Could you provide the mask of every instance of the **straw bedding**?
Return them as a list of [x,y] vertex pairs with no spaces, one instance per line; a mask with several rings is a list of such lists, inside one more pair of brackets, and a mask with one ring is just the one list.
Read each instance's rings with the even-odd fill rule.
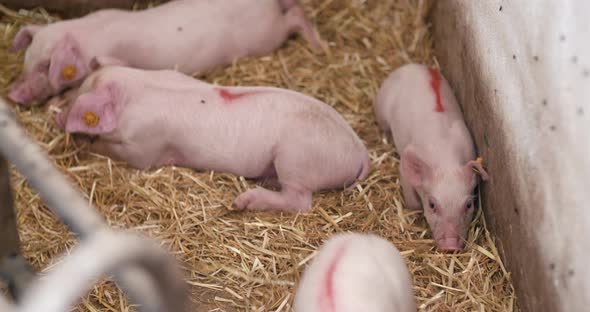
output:
[[[226,174],[169,167],[148,171],[140,171],[98,155],[91,154],[74,145],[70,137],[56,129],[50,107],[44,105],[29,109],[15,107],[17,117],[32,138],[41,144],[56,164],[72,181],[114,228],[136,231],[157,239],[177,257],[186,274],[192,293],[193,311],[289,311],[301,273],[323,241],[336,233],[350,231],[378,233],[393,242],[403,253],[414,279],[414,289],[419,308],[424,311],[511,311],[517,310],[512,284],[485,225],[480,209],[472,226],[467,250],[463,253],[450,255],[437,252],[426,223],[420,212],[404,209],[399,182],[399,157],[391,143],[385,140],[376,126],[372,110],[372,101],[381,82],[393,69],[407,62],[423,62],[436,66],[427,18],[430,2],[403,0],[391,1],[336,0],[303,1],[309,14],[317,24],[322,37],[331,43],[328,53],[313,53],[301,38],[294,38],[269,57],[241,60],[226,68],[220,68],[198,78],[224,85],[270,85],[293,89],[318,98],[335,107],[353,127],[368,147],[372,163],[371,175],[355,190],[316,193],[311,213],[295,215],[266,212],[234,212],[230,210],[233,199],[244,190],[255,186],[257,182]],[[58,254],[67,252],[77,244],[76,238],[50,212],[39,197],[14,170],[13,181],[24,253],[37,269],[46,271],[59,262]],[[0,31],[0,91],[5,95],[7,86],[20,71],[23,54],[11,54],[6,50],[19,25],[30,21],[45,22],[57,18],[42,10],[13,12],[2,8]],[[111,281],[97,283],[76,308],[80,311],[121,311],[136,310]]]

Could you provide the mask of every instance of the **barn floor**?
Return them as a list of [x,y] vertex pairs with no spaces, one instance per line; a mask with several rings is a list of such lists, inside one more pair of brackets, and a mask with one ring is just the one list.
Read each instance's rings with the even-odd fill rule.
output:
[[[371,175],[356,190],[316,193],[312,213],[298,215],[279,214],[270,212],[233,212],[229,209],[234,197],[256,183],[232,175],[170,167],[143,172],[88,152],[75,146],[70,138],[55,127],[50,107],[43,105],[30,109],[15,107],[18,119],[33,138],[43,146],[55,163],[91,201],[114,228],[136,231],[160,240],[178,259],[184,269],[192,291],[193,311],[289,311],[300,275],[316,249],[324,240],[338,232],[351,231],[378,233],[393,242],[402,252],[413,275],[416,299],[421,311],[516,311],[514,292],[509,275],[504,268],[479,212],[472,228],[467,250],[462,254],[448,255],[436,251],[425,221],[419,212],[404,209],[398,178],[398,157],[393,146],[386,142],[376,126],[372,110],[372,100],[381,82],[393,69],[407,62],[423,62],[436,66],[427,16],[430,2],[405,0],[371,1],[362,0],[340,1],[329,0],[315,1],[313,7],[310,0],[303,2],[316,23],[323,38],[330,42],[330,53],[313,53],[299,36],[287,42],[284,47],[268,57],[242,60],[224,69],[219,69],[198,78],[224,85],[272,85],[296,90],[316,97],[335,107],[353,127],[368,146],[372,162]],[[21,237],[25,254],[37,269],[44,271],[55,265],[60,254],[74,248],[77,239],[53,215],[17,172],[13,176]],[[3,13],[0,22],[0,84],[2,94],[6,94],[6,87],[20,72],[22,55],[11,54],[6,50],[19,25],[26,22],[47,22],[51,17],[43,10],[14,12],[0,8]],[[110,280],[96,285],[78,307],[78,311],[121,311],[136,310]]]

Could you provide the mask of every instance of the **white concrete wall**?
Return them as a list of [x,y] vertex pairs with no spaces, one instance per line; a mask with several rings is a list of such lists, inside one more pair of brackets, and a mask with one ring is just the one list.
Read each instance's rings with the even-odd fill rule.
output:
[[514,278],[522,311],[590,311],[590,185],[590,1],[582,0],[476,0],[438,0],[433,11],[435,44],[443,73],[451,82],[459,98],[479,149],[487,161],[493,181],[484,187],[485,213],[498,239],[498,245]]

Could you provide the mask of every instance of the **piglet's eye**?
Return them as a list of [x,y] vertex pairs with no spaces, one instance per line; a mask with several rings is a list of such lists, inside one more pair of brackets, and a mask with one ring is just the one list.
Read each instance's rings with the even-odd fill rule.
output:
[[434,210],[436,207],[436,205],[433,200],[429,200],[429,207]]
[[475,200],[471,199],[467,201],[465,205],[467,210],[471,209],[474,205],[474,201]]

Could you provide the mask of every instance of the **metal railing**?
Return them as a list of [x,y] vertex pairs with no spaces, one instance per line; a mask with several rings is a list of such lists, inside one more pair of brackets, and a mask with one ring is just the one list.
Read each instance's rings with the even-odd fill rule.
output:
[[[0,295],[0,312],[63,312],[68,311],[90,288],[101,277],[114,275],[117,284],[130,295],[131,300],[138,304],[141,311],[154,312],[166,311],[183,312],[188,310],[188,290],[182,274],[172,257],[151,241],[129,233],[117,232],[109,228],[103,219],[71,185],[63,175],[53,166],[39,146],[30,140],[17,123],[11,109],[4,100],[0,98],[0,201],[0,247],[0,278],[6,280],[18,301],[15,305]],[[35,278],[28,264],[20,254],[7,166],[1,155],[13,164],[45,201],[50,209],[80,238],[80,245],[49,273],[39,279]]]

